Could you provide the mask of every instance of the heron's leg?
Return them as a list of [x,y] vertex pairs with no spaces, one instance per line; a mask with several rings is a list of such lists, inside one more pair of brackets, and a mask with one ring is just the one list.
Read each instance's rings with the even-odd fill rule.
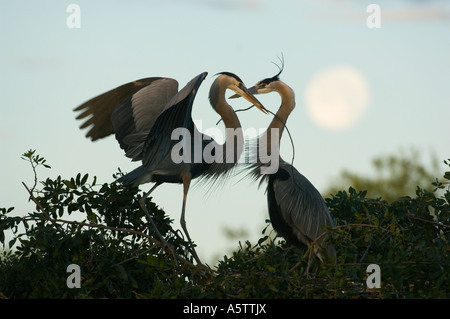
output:
[[314,243],[309,243],[308,246],[308,262],[306,270],[307,278],[310,278],[309,273],[310,275],[310,268],[313,264],[313,268],[312,272],[316,275],[319,267],[319,263],[323,263],[323,260],[320,252],[318,247],[314,247]]
[[308,279],[310,278],[310,275],[309,270],[313,262],[313,253],[311,250],[308,255],[308,261],[306,270],[306,274]]
[[161,241],[164,245],[164,246],[168,247],[176,261],[176,254],[172,246],[169,244],[167,242],[163,237],[159,231],[157,227],[147,209],[145,203],[145,201],[150,194],[160,185],[163,183],[161,182],[157,182],[139,201],[139,202],[141,208],[144,212],[148,221],[152,226]]
[[185,174],[182,176],[183,186],[183,198],[182,211],[181,216],[180,223],[185,234],[187,238],[192,250],[191,252],[198,265],[203,266],[203,265],[198,256],[196,252],[189,234],[186,226],[185,215],[185,211],[187,195],[190,186],[191,178],[191,174]]

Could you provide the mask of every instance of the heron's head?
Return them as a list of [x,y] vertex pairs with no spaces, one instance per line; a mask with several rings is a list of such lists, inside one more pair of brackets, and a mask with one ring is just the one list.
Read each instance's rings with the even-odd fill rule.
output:
[[[279,90],[278,89],[279,85],[281,81],[279,76],[282,72],[284,68],[284,59],[280,58],[281,66],[277,65],[279,69],[279,71],[275,76],[261,80],[258,82],[252,87],[247,90],[252,94],[256,95],[257,94],[264,94]],[[231,96],[230,98],[236,98],[240,96],[236,94],[236,95]]]
[[[242,80],[236,75],[232,73],[228,72],[222,72],[218,73],[218,77],[216,81],[217,87],[224,87],[231,90],[235,92],[237,96],[241,96],[254,105],[263,112],[267,113],[266,108],[262,104],[247,88],[244,84]],[[210,94],[210,99],[214,97]]]
[[[260,94],[264,94],[272,92],[277,91],[279,87],[279,85],[281,81],[279,77],[281,70],[278,74],[272,77],[263,79],[258,82],[252,87],[248,89],[248,92],[254,95]],[[236,94],[230,97],[231,98],[236,98],[240,97],[240,95]]]
[[277,91],[279,81],[280,81],[279,75],[277,74],[276,76],[269,78],[264,79],[258,82],[252,87],[248,90],[253,94],[264,94],[269,93],[275,91]]

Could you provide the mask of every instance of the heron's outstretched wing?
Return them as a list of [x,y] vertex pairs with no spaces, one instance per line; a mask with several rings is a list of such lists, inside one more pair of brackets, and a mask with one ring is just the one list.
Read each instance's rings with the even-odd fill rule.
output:
[[[289,242],[289,237],[293,234],[301,241],[305,243],[313,241],[324,231],[322,226],[334,226],[327,207],[323,199],[318,191],[310,182],[307,178],[300,173],[291,165],[283,161],[277,173],[269,177],[268,190],[269,212],[271,218],[274,222],[274,228],[279,227],[282,234]],[[295,238],[291,237],[291,241]]]
[[157,118],[163,111],[168,101],[178,92],[178,81],[169,78],[153,77],[139,80],[125,84],[100,95],[86,102],[75,109],[75,111],[84,111],[76,117],[79,119],[83,119],[90,116],[79,128],[84,128],[92,125],[86,136],[91,138],[94,141],[98,139],[114,133],[121,147],[126,152],[126,156],[135,160],[139,160],[145,140],[150,130]]
[[190,131],[191,138],[196,138],[192,135],[197,133],[196,129],[191,116],[193,102],[198,89],[208,72],[204,72],[194,78],[167,103],[164,112],[158,117],[147,136],[143,151],[143,163],[146,168],[157,167],[162,160],[169,155],[173,146],[178,142],[171,139],[173,130],[177,128],[184,128]]
[[149,85],[156,80],[162,79],[159,77],[153,77],[151,78],[145,78],[122,85],[114,89],[108,91],[91,99],[74,109],[75,112],[82,111],[75,119],[84,119],[88,117],[82,124],[80,127],[82,129],[91,126],[85,137],[91,138],[94,141],[114,133],[113,127],[110,119],[113,111],[121,102],[144,87]]
[[147,136],[157,119],[163,112],[169,100],[178,93],[178,82],[172,79],[164,78],[156,80],[149,85],[141,89],[132,95],[126,98],[111,114],[111,120],[115,133],[116,138],[122,149],[124,149],[127,157],[132,158],[134,161],[142,159],[142,152]]

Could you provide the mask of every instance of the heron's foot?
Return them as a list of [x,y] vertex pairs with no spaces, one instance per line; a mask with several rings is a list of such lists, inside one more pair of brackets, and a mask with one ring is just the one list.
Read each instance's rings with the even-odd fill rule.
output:
[[162,249],[166,251],[166,248],[172,256],[175,262],[176,262],[180,259],[178,259],[178,255],[175,250],[173,246],[174,245],[169,244],[163,237],[161,240],[161,241],[163,245]]
[[187,229],[185,220],[182,218],[180,221],[180,223],[185,234],[188,242],[188,249],[191,254],[195,260],[197,264],[200,268],[209,269],[210,271],[210,268],[204,265],[201,261],[195,249],[195,245],[194,245],[192,240]]
[[195,250],[193,243],[189,240],[189,250],[194,259],[195,259],[196,265],[194,265],[199,271],[202,276],[210,276],[210,275],[215,272],[206,264],[203,264],[202,262],[198,256]]
[[189,240],[189,248],[190,252],[194,258],[197,264],[197,266],[205,270],[210,270],[210,268],[209,267],[204,265],[201,261],[195,249],[194,245],[190,239]]
[[317,273],[317,269],[318,269],[317,265],[315,265],[315,255],[313,254],[311,249],[308,249],[303,256],[289,271],[290,274],[292,272],[299,267],[304,263],[306,258],[307,258],[307,265],[305,271],[306,277],[307,279],[311,279],[310,272],[311,274],[310,270],[311,266],[313,266],[313,270],[314,278]]

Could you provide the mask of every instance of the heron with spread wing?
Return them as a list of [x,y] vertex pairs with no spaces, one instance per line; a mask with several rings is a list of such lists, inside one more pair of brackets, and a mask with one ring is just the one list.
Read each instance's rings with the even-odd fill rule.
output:
[[[89,128],[86,136],[93,141],[114,134],[120,146],[132,161],[142,161],[142,165],[115,181],[132,185],[138,185],[149,182],[155,182],[154,186],[141,198],[140,204],[161,239],[165,242],[153,222],[145,206],[145,200],[155,188],[164,183],[183,183],[183,199],[180,223],[186,236],[192,247],[192,254],[198,264],[201,264],[187,230],[185,218],[186,200],[191,180],[202,175],[214,178],[233,170],[237,162],[219,160],[213,161],[198,160],[198,154],[193,153],[181,162],[173,161],[173,149],[180,141],[172,140],[172,134],[175,129],[182,128],[190,134],[183,136],[182,144],[195,150],[195,145],[201,145],[201,152],[212,143],[218,144],[211,138],[198,131],[192,119],[192,110],[193,102],[199,87],[207,75],[206,71],[192,79],[185,87],[178,91],[178,82],[172,78],[156,77],[146,78],[125,84],[100,95],[88,101],[73,110],[82,112],[76,118],[85,120],[79,128]],[[218,74],[210,89],[209,96],[210,104],[223,120],[227,128],[241,128],[241,124],[232,107],[226,102],[225,93],[228,88],[240,95],[266,113],[264,106],[249,92],[239,77],[229,72],[223,72]],[[243,143],[235,143],[231,150],[233,157],[238,157],[242,150]],[[225,142],[236,141],[240,134],[230,137],[226,136]],[[215,156],[231,156],[222,153]]]

